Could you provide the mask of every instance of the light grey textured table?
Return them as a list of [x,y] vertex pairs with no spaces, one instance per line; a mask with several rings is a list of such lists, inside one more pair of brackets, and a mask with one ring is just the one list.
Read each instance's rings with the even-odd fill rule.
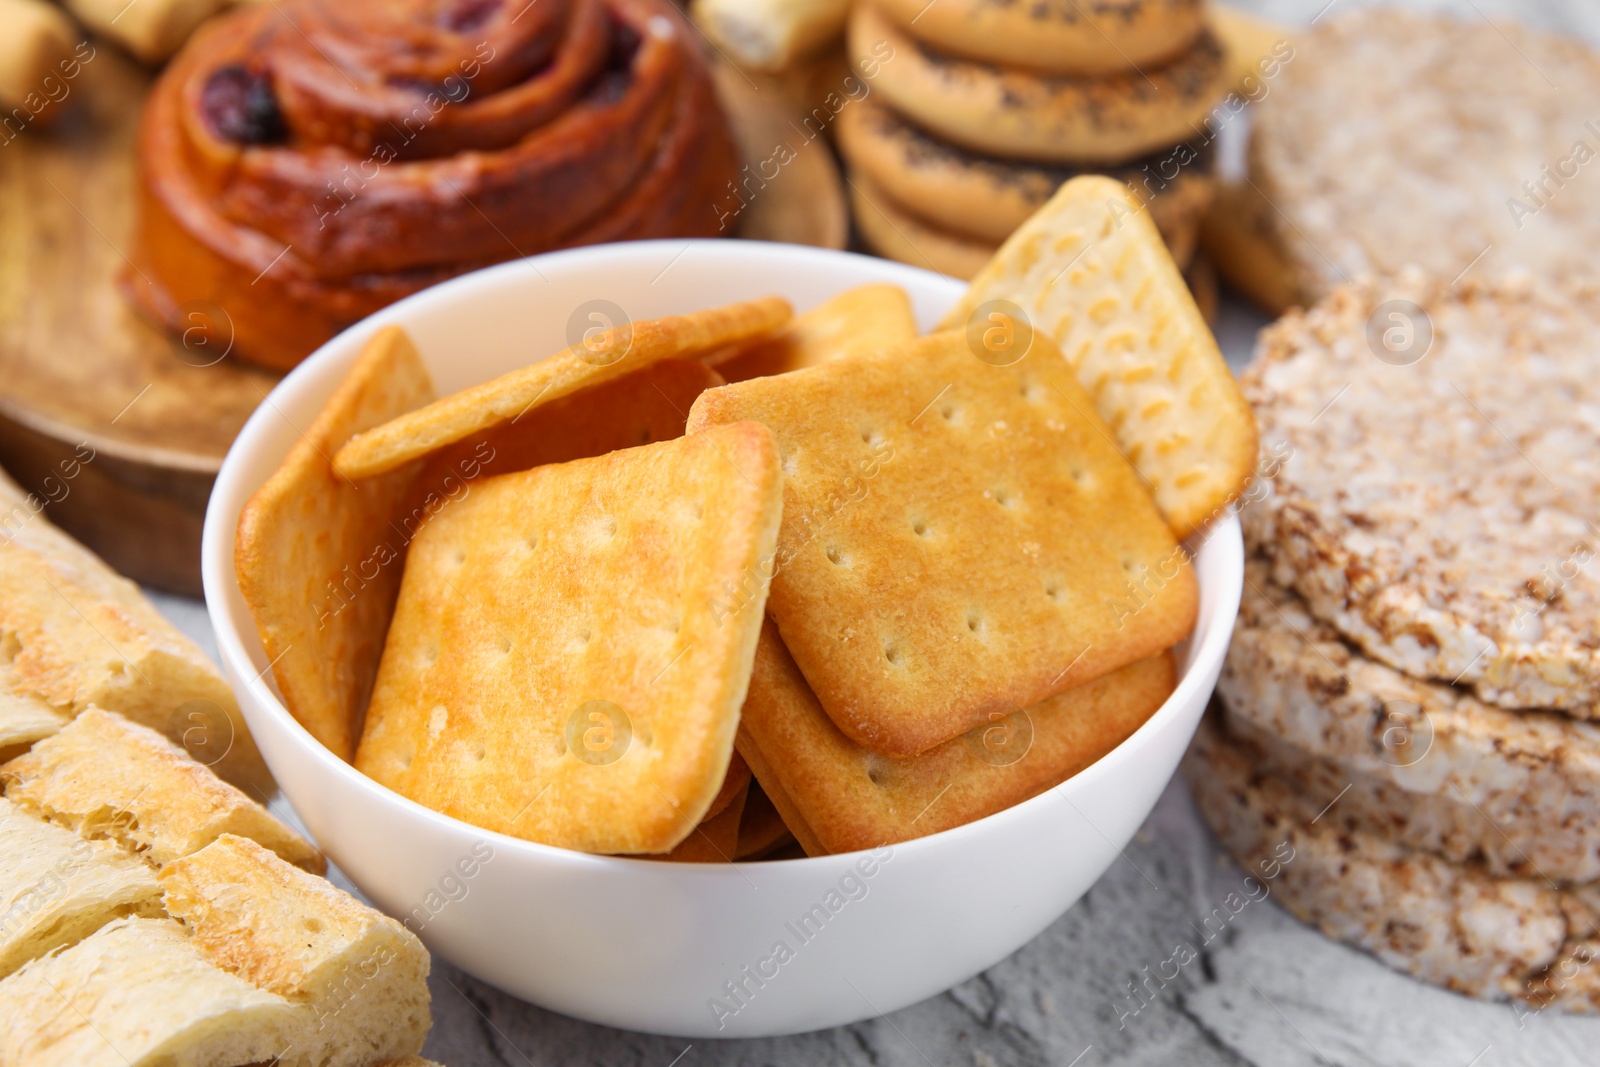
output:
[[[1180,944],[1196,942],[1195,926],[1234,893],[1244,898],[1244,873],[1217,852],[1181,784],[1172,785],[1126,854],[1079,903],[1016,955],[947,993],[878,1020],[804,1036],[752,1042],[691,1042],[610,1030],[560,1016],[518,1001],[436,960],[431,981],[435,1026],[425,1052],[451,1067],[710,1067],[714,1065],[842,1065],[866,1067],[1101,1067],[1105,1065],[1196,1065],[1460,1067],[1541,1067],[1600,1063],[1600,1020],[1546,1015],[1520,1018],[1510,1007],[1479,1004],[1398,976],[1363,954],[1330,942],[1288,917],[1271,899],[1248,903],[1172,981],[1151,980],[1148,1005],[1131,999],[1129,985],[1155,973]],[[1415,6],[1523,21],[1600,41],[1600,0],[1439,0]],[[1355,0],[1239,0],[1244,5],[1289,23],[1307,23],[1327,5],[1335,13]],[[1247,358],[1259,319],[1239,305],[1229,305],[1219,331],[1232,362]],[[159,606],[208,649],[215,648],[203,608],[192,602],[158,597]]]

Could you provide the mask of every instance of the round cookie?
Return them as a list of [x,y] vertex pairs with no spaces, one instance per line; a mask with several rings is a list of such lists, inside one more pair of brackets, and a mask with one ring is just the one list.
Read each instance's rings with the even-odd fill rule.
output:
[[1485,1000],[1516,1000],[1535,1007],[1578,1012],[1600,1011],[1600,971],[1591,965],[1600,951],[1600,892],[1594,884],[1558,890],[1542,879],[1495,878],[1479,863],[1456,864],[1365,831],[1348,829],[1323,816],[1334,796],[1308,795],[1253,766],[1248,750],[1228,739],[1209,719],[1201,725],[1183,768],[1200,812],[1227,852],[1260,879],[1288,911],[1328,936],[1366,950],[1390,967],[1434,984]]
[[883,12],[929,45],[954,54],[1056,74],[1105,75],[1163,63],[1187,48],[1204,28],[1205,0],[1033,0],[1000,4],[990,0],[876,0]]
[[1297,281],[1298,270],[1278,239],[1270,205],[1255,186],[1242,182],[1224,182],[1219,185],[1201,225],[1201,244],[1228,284],[1268,313],[1276,317],[1296,305],[1308,304],[1307,293]]
[[850,177],[853,216],[862,237],[870,250],[883,257],[965,280],[973,278],[998,250],[999,242],[986,243],[940,228],[919,218],[897,203],[864,173],[855,172]]
[[[1187,138],[1204,125],[1211,108],[1227,94],[1233,75],[1223,47],[1209,31],[1202,32],[1191,48],[1164,67],[1095,78],[1046,75],[943,55],[917,42],[869,4],[854,10],[849,29],[849,52],[856,69],[875,72],[870,82],[895,109],[940,137],[975,150],[1009,158],[1088,164],[1114,164],[1137,158]],[[880,59],[884,49],[892,49],[892,59]]]
[[[1013,161],[980,154],[942,141],[904,119],[871,95],[841,110],[835,128],[841,153],[854,169],[867,175],[905,208],[944,228],[997,244],[1002,241],[1050,198],[1061,184],[1085,171],[1069,166]],[[1182,142],[1124,166],[1102,171],[1132,186],[1138,198],[1150,204],[1153,218],[1179,263],[1187,262],[1195,245],[1199,224],[1212,197],[1211,156]]]

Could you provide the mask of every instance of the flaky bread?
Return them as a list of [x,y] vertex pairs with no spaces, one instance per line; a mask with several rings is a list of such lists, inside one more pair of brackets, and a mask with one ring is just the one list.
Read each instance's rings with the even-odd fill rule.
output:
[[244,723],[230,688],[207,657],[147,602],[137,588],[37,513],[28,497],[0,473],[0,660],[10,661],[9,675],[1,679],[14,697],[41,701],[68,717],[93,704],[116,712],[168,735],[231,782],[269,795],[275,788]]
[[944,328],[979,330],[995,320],[997,300],[1017,305],[1033,329],[1051,338],[1068,360],[1128,459],[1146,480],[1162,512],[1181,540],[1224,513],[1247,484],[1258,460],[1255,420],[1151,217],[1118,181],[1101,177],[1080,177],[1066,183],[1034,216],[1011,236],[942,322]]
[[1307,795],[1254,768],[1248,752],[1232,743],[1210,721],[1203,723],[1185,763],[1185,773],[1200,810],[1225,848],[1247,869],[1278,872],[1268,884],[1273,896],[1297,917],[1332,937],[1369,951],[1391,967],[1467,995],[1490,1000],[1516,999],[1537,1006],[1584,1012],[1600,1011],[1600,980],[1591,964],[1600,950],[1600,893],[1594,885],[1559,891],[1542,879],[1498,879],[1476,864],[1456,864],[1367,832],[1340,827],[1325,812],[1343,802],[1335,795]]
[[887,759],[853,742],[826,716],[771,623],[764,627],[740,724],[739,746],[775,808],[809,854],[846,852],[917,838],[978,820],[1045,791],[1101,758],[1137,730],[1171,693],[1176,680],[1171,655],[1163,651],[1026,709],[1003,716],[919,756],[901,760]]
[[179,924],[169,919],[129,918],[113,922],[72,947],[34,961],[0,983],[0,1062],[10,1067],[212,1067],[272,1062],[307,1025],[306,1010],[213,966]]
[[1455,860],[1480,859],[1491,873],[1577,882],[1600,880],[1600,841],[1593,829],[1600,820],[1600,726],[1550,712],[1512,711],[1485,704],[1461,688],[1415,680],[1354,650],[1330,626],[1314,618],[1298,596],[1269,582],[1265,563],[1251,559],[1232,644],[1217,688],[1231,733],[1252,740],[1276,775],[1317,795],[1322,781],[1335,792],[1351,787],[1328,818],[1376,830]]
[[783,456],[783,519],[771,585],[770,614],[811,689],[841,731],[862,746],[896,757],[917,755],[984,723],[1170,647],[1190,632],[1198,594],[1188,560],[1061,355],[1047,339],[1036,335],[1029,351],[990,363],[987,351],[953,330],[878,352],[859,354],[775,378],[758,378],[705,392],[690,413],[689,438],[745,419],[770,426]]
[[219,968],[310,1011],[307,1026],[280,1054],[282,1067],[363,1067],[377,1060],[419,1052],[429,1027],[428,956],[418,939],[399,923],[358,902],[324,880],[292,867],[251,841],[226,834],[202,850],[168,865],[160,874],[166,911],[192,931],[195,946]]
[[1273,580],[1300,593],[1309,609],[1372,657],[1410,675],[1469,686],[1486,702],[1513,708],[1553,708],[1587,719],[1600,711],[1600,585],[1590,561],[1600,548],[1600,469],[1595,466],[1591,411],[1600,395],[1593,370],[1600,343],[1600,289],[1579,283],[1558,287],[1517,281],[1449,286],[1410,276],[1340,289],[1312,310],[1290,314],[1261,334],[1255,361],[1242,378],[1270,454],[1286,457],[1266,496],[1243,511],[1246,541],[1270,561]]
[[428,521],[414,542],[355,766],[382,784],[420,803],[478,826],[562,847],[609,853],[667,853],[703,819],[725,779],[763,611],[783,498],[777,448],[767,428],[747,422],[673,440],[476,482],[469,494]]
[[320,873],[326,862],[314,847],[238,789],[226,783],[155,732],[110,713],[91,707],[56,735],[35,745],[30,752],[0,767],[0,779],[8,800],[25,810],[72,829],[86,838],[107,838],[119,842],[158,867],[199,850],[223,834],[237,834],[259,842],[291,862]]
[[435,396],[431,380],[409,336],[397,325],[375,333],[313,422],[297,439],[280,466],[243,507],[238,523],[234,558],[241,593],[251,611],[285,706],[300,724],[341,759],[352,760],[400,581],[405,544],[400,534],[415,464],[357,484],[335,473],[331,458],[350,437],[428,403]]
[[161,916],[160,890],[150,867],[112,843],[88,841],[35,817],[0,798],[0,979],[31,960],[79,941],[112,920],[130,915]]
[[1600,242],[1600,188],[1586,168],[1600,145],[1591,102],[1600,96],[1600,58],[1581,41],[1481,17],[1466,7],[1459,16],[1408,11],[1390,6],[1334,11],[1294,37],[1294,55],[1253,109],[1250,178],[1274,207],[1265,217],[1292,266],[1297,302],[1309,303],[1366,274],[1390,275],[1414,263],[1447,280],[1467,271],[1479,278],[1527,269],[1553,279],[1593,275],[1593,250]]
[[679,358],[698,358],[778,329],[792,319],[792,307],[780,297],[767,298],[640,322],[625,321],[594,330],[567,350],[434,402],[352,437],[333,457],[336,471],[355,480],[378,475],[489,429],[518,420],[534,408],[626,376],[656,361]]
[[14,686],[14,676],[8,664],[0,664],[0,764],[26,752],[32,744],[57,732],[71,721],[71,716],[65,712],[53,707],[38,697]]

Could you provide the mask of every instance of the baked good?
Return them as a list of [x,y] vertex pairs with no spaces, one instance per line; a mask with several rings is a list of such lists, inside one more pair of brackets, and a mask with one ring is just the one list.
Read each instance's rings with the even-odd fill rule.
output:
[[1593,830],[1600,817],[1600,727],[1548,712],[1507,710],[1483,703],[1457,687],[1415,680],[1350,648],[1332,627],[1313,617],[1300,597],[1269,582],[1265,563],[1251,559],[1233,639],[1217,690],[1229,734],[1251,746],[1256,763],[1307,796],[1344,795],[1327,817],[1336,824],[1360,827],[1456,861],[1476,860],[1492,874],[1580,883],[1600,880],[1600,839]]
[[[943,54],[910,36],[870,4],[860,4],[852,13],[849,31],[850,55],[858,67],[878,71],[871,84],[893,108],[930,132],[959,145],[1002,157],[1076,164],[1120,164],[1191,137],[1216,101],[1226,94],[1232,77],[1222,46],[1207,30],[1185,51],[1165,65],[1100,77],[1046,75]],[[879,63],[876,56],[886,41],[893,60]]]
[[61,108],[50,106],[62,100],[60,75],[73,64],[79,33],[68,18],[55,6],[41,0],[0,0],[0,106],[6,113],[5,133],[7,142],[18,133],[18,127],[34,121],[50,122]]
[[1273,206],[1261,194],[1259,188],[1246,181],[1217,183],[1215,196],[1202,219],[1200,238],[1206,254],[1231,287],[1275,317],[1304,300],[1303,292],[1296,279],[1297,271],[1277,237]]
[[280,369],[293,365],[334,333],[386,304],[445,278],[491,263],[573,245],[646,237],[713,236],[739,164],[692,28],[669,0],[540,0],[539,4],[294,0],[275,5],[247,5],[207,24],[167,67],[148,100],[138,137],[140,212],[125,289],[138,308],[160,323],[194,300],[218,305],[231,323],[234,355]]
[[1595,551],[1592,520],[1600,490],[1586,414],[1595,392],[1592,371],[1600,293],[1584,284],[1479,283],[1468,277],[1452,289],[1418,276],[1387,284],[1372,282],[1339,289],[1310,311],[1292,313],[1264,332],[1243,383],[1271,453],[1285,458],[1266,495],[1242,513],[1248,541],[1270,562],[1273,579],[1303,596],[1309,609],[1372,657],[1410,675],[1469,686],[1483,701],[1513,708],[1540,707],[1592,718],[1600,695],[1600,590],[1586,566]]
[[1319,808],[1344,803],[1332,795],[1306,795],[1253,765],[1250,753],[1204,722],[1185,762],[1185,773],[1200,809],[1225,848],[1245,867],[1277,873],[1269,880],[1272,895],[1292,913],[1332,937],[1369,951],[1391,967],[1467,995],[1490,1000],[1519,1000],[1533,1007],[1586,1012],[1600,1011],[1600,983],[1591,964],[1600,948],[1600,892],[1593,884],[1563,890],[1540,878],[1496,878],[1476,862],[1458,864],[1371,833],[1339,826]]
[[806,54],[841,34],[852,0],[692,0],[690,11],[697,25],[716,46],[730,54],[740,66],[762,71],[778,71],[789,67]]
[[1164,651],[1007,716],[998,713],[970,733],[910,759],[888,759],[848,739],[824,712],[771,622],[764,627],[740,724],[739,747],[786,824],[810,855],[855,851],[924,836],[980,819],[1045,791],[1096,761],[1133,733],[1170,695],[1176,682],[1172,657]]
[[988,242],[942,228],[923,219],[899,204],[863,172],[849,174],[853,216],[867,246],[881,256],[965,280],[974,277],[992,257],[996,246]]
[[725,777],[766,596],[762,568],[772,557],[782,499],[776,447],[767,429],[749,424],[479,481],[467,495],[429,519],[412,543],[356,763],[357,768],[402,795],[481,827],[563,847],[606,853],[668,853],[704,818]]
[[727,352],[706,358],[728,382],[785,373],[858,352],[892,346],[916,338],[919,332],[908,295],[899,286],[876,282],[847,290],[812,308],[772,334],[733,346]]
[[390,471],[420,457],[490,429],[519,421],[537,407],[629,375],[654,362],[705,356],[778,330],[792,319],[792,307],[782,298],[769,297],[738,304],[640,322],[606,323],[604,329],[597,327],[565,351],[442,399],[352,437],[334,456],[335,471],[349,479],[362,479]]
[[[863,174],[906,212],[984,245],[986,257],[1051,198],[1061,185],[1083,171],[1069,166],[1008,160],[971,151],[932,136],[870,96],[840,111],[836,127],[840,148],[856,172],[857,182]],[[1129,184],[1149,209],[1175,260],[1181,265],[1189,263],[1212,188],[1210,156],[1183,144],[1108,170],[1108,175]],[[858,218],[871,215],[870,207],[858,211]],[[1177,175],[1169,180],[1161,177],[1162,169]]]
[[873,0],[885,14],[935,49],[980,60],[1022,66],[1062,75],[1109,75],[1161,64],[1190,47],[1205,28],[1205,0],[1032,0],[1026,3],[989,0]]
[[158,868],[198,850],[225,834],[249,838],[289,863],[321,875],[326,867],[325,859],[310,843],[269,814],[265,808],[153,731],[110,713],[91,707],[59,732],[0,768],[6,798],[17,807],[71,829],[88,839],[112,839]]
[[966,732],[996,712],[1006,714],[1172,646],[1193,626],[1197,593],[1189,562],[1061,356],[1041,334],[1023,354],[992,362],[960,332],[950,331],[887,350],[863,353],[778,377],[738,382],[703,393],[689,414],[689,438],[749,420],[770,426],[783,459],[783,519],[772,567],[769,609],[787,646],[829,717],[854,742],[889,756],[914,756]]
[[1105,177],[1079,177],[1063,185],[1050,202],[1009,238],[942,321],[942,327],[982,331],[1001,312],[1013,318],[1020,313],[1031,330],[1052,339],[1067,359],[1125,455],[1148,484],[1159,508],[1180,539],[1188,537],[1236,502],[1256,467],[1258,436],[1254,417],[1152,220],[1122,184]]
[[208,658],[142,596],[137,587],[45,519],[41,501],[24,493],[0,471],[0,650],[0,754],[9,755],[54,732],[90,705],[116,712],[165,734],[227,780],[265,799],[276,788],[244,723],[231,689]]
[[1580,41],[1467,14],[1457,17],[1385,7],[1333,11],[1294,39],[1295,55],[1255,111],[1250,150],[1250,177],[1277,209],[1266,219],[1292,267],[1298,303],[1310,303],[1363,274],[1393,274],[1413,263],[1442,278],[1487,277],[1523,270],[1557,278],[1592,273],[1593,249],[1600,240],[1600,185],[1579,174],[1595,151],[1591,102],[1600,92],[1600,58]]
[[759,859],[793,842],[794,838],[775,806],[757,781],[752,780],[741,820],[736,846],[736,859],[741,861]]
[[228,0],[142,0],[136,5],[120,0],[65,0],[65,7],[86,27],[100,37],[114,41],[145,63],[156,64],[169,58],[201,24],[228,6]]
[[354,435],[428,403],[435,395],[431,379],[408,335],[396,325],[375,333],[316,419],[299,434],[281,466],[248,501],[239,518],[235,547],[235,567],[241,593],[250,609],[285,707],[317,740],[342,759],[352,760],[399,586],[405,545],[396,534],[407,530],[416,464],[356,484],[334,472],[331,457]]

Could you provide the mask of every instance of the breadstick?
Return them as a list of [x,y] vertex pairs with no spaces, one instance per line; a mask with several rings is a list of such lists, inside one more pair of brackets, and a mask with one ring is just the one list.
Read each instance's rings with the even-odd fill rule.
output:
[[54,99],[46,80],[61,70],[61,64],[70,60],[79,36],[71,21],[56,7],[41,0],[0,0],[0,102],[10,119],[13,109],[23,109],[29,121],[43,120],[57,109],[48,105]]
[[783,69],[815,47],[842,34],[851,0],[692,0],[691,13],[695,21],[712,41],[727,52],[741,66],[768,71]]
[[71,11],[88,29],[115,41],[145,63],[159,63],[174,54],[202,22],[229,5],[227,0],[139,0],[131,4],[126,0],[63,0]]

